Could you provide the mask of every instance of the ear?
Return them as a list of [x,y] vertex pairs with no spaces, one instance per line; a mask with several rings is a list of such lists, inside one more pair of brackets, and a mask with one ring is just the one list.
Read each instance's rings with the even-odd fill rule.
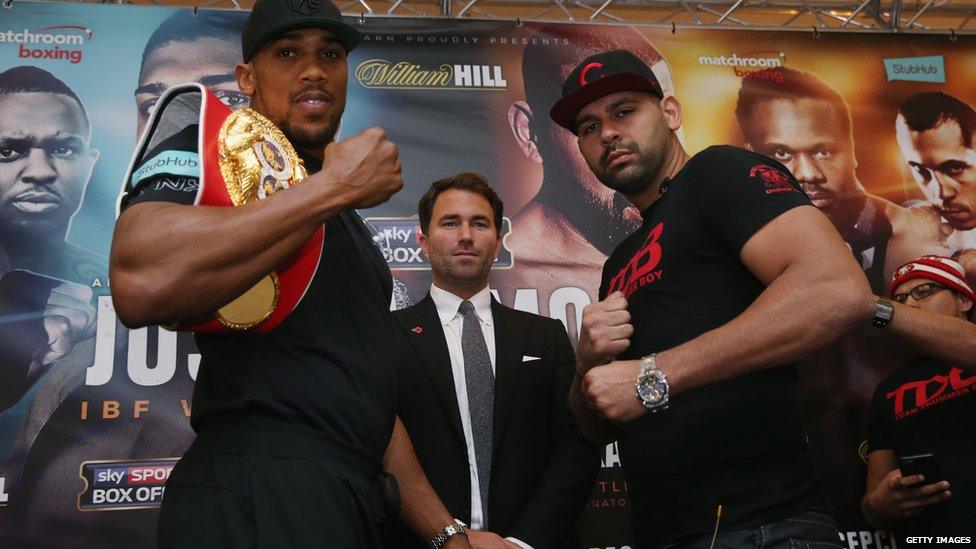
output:
[[536,163],[542,163],[542,158],[537,147],[537,139],[532,128],[533,116],[531,109],[525,101],[517,101],[509,108],[508,115],[508,120],[516,141],[520,149],[527,158]]
[[681,107],[679,102],[674,96],[669,95],[660,100],[660,106],[665,119],[668,126],[671,131],[676,131],[681,127],[682,117]]
[[85,188],[90,182],[93,172],[95,166],[100,155],[100,150],[95,148],[90,148],[87,152],[87,158],[89,163],[87,167],[87,176],[85,179],[84,184]]
[[960,311],[967,314],[963,316],[968,316],[968,313],[971,311],[974,305],[973,301],[961,295],[958,296],[961,301]]
[[425,255],[429,260],[430,256],[428,250],[428,237],[424,233],[420,232],[419,227],[418,228],[417,235],[417,239]]
[[252,64],[248,63],[237,64],[236,71],[236,79],[239,90],[246,95],[252,97],[255,89],[253,70]]

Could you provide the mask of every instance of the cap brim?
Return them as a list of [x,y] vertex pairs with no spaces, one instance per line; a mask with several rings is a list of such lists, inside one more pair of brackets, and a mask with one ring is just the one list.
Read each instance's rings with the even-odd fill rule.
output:
[[279,35],[289,31],[307,28],[318,28],[332,31],[338,41],[345,49],[348,54],[361,42],[361,35],[359,31],[347,24],[331,20],[310,18],[310,19],[287,21],[266,29],[255,41],[256,47],[245,58],[245,63],[266,44]]
[[550,116],[555,123],[575,133],[575,119],[579,112],[588,104],[609,94],[627,91],[645,91],[653,93],[660,97],[664,97],[657,84],[651,81],[645,76],[635,73],[618,73],[600,78],[564,96],[554,104],[550,111]]

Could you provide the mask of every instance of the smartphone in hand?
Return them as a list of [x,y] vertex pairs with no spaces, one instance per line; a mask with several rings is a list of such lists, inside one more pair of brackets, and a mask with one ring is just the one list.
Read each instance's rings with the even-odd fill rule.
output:
[[923,484],[927,485],[944,480],[942,473],[935,455],[931,453],[924,453],[922,454],[908,455],[898,457],[898,465],[903,477],[921,474],[924,478]]

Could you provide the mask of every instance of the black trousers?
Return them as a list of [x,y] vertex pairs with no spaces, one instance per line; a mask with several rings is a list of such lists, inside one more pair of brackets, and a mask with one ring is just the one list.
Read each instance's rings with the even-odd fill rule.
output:
[[271,419],[235,416],[207,419],[190,448],[174,468],[166,486],[158,527],[159,548],[332,548],[371,549],[383,546],[383,524],[385,520],[383,475],[375,458],[305,427]]

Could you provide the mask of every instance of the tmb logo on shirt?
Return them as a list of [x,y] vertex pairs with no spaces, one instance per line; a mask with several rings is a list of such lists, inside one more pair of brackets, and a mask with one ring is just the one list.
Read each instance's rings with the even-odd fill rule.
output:
[[421,65],[405,61],[393,62],[383,59],[372,59],[361,62],[357,67],[355,73],[356,78],[363,87],[379,89],[460,89],[483,90],[507,90],[507,81],[503,75],[502,67],[494,65],[480,65],[442,64],[435,68],[425,68]]
[[[957,367],[952,367],[947,376],[936,374],[930,379],[906,382],[893,391],[889,392],[885,395],[888,400],[894,400],[894,412],[896,420],[900,420],[910,416],[926,408],[972,393],[972,386],[976,384],[976,374],[963,378],[963,370]],[[909,396],[913,397],[911,408],[905,399]]]
[[608,292],[622,291],[628,297],[642,287],[661,279],[663,275],[663,269],[655,270],[659,263],[663,254],[663,248],[658,242],[664,229],[664,222],[659,222],[649,233],[642,246],[622,269],[610,281]]
[[792,184],[788,175],[781,171],[767,164],[759,163],[752,167],[749,174],[753,178],[758,177],[763,183],[765,190],[765,195],[783,192],[799,192]]
[[12,30],[0,31],[0,44],[18,44],[18,57],[24,59],[47,60],[66,60],[73,64],[81,63],[84,54],[79,48],[92,39],[93,34],[90,28],[77,25],[57,25],[34,30],[24,29],[18,31]]

